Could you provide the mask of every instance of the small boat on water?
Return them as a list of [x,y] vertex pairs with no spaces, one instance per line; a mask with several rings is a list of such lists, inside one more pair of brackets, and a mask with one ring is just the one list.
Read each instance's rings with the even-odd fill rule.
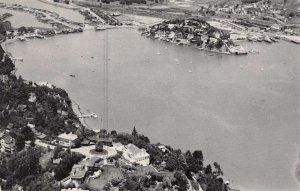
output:
[[75,75],[73,74],[68,75],[71,77],[75,77]]
[[97,31],[106,30],[107,29],[106,26],[103,25],[99,25],[95,27],[96,32]]
[[274,42],[280,42],[278,40],[272,37],[269,38]]
[[94,113],[93,112],[90,116],[94,118],[95,118],[99,117]]
[[229,52],[232,53],[233,53],[237,55],[241,55],[248,54],[247,50],[246,52],[245,50],[242,46],[238,45],[239,46],[233,46],[229,47]]
[[21,41],[27,41],[29,40],[24,37],[19,37],[17,38]]
[[44,39],[46,37],[38,34],[37,34],[34,36],[39,39]]
[[268,43],[272,43],[272,41],[269,36],[264,36],[263,40]]

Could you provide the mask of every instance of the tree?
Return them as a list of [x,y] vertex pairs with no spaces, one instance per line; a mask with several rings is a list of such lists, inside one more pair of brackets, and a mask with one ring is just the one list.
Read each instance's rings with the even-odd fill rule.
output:
[[175,179],[172,184],[175,185],[179,186],[178,187],[178,191],[186,191],[188,188],[188,182],[187,177],[181,172],[177,171],[174,173],[174,177]]
[[203,161],[203,154],[201,150],[195,150],[193,153],[193,157],[198,160]]
[[95,146],[95,151],[100,152],[104,151],[103,150],[103,144],[102,143],[98,141]]
[[35,139],[34,133],[32,131],[28,126],[26,126],[22,128],[20,133],[24,136],[25,140],[29,140],[34,141]]
[[173,171],[179,169],[180,166],[178,158],[175,154],[170,154],[172,155],[169,155],[166,161],[166,166],[165,168],[170,171]]
[[215,169],[214,174],[217,176],[221,176],[219,175],[223,176],[223,171],[221,169],[220,165],[216,162],[213,163]]
[[138,134],[136,129],[134,125],[134,127],[132,133],[133,136],[137,136]]
[[205,174],[212,174],[212,168],[210,164],[206,166],[205,170]]

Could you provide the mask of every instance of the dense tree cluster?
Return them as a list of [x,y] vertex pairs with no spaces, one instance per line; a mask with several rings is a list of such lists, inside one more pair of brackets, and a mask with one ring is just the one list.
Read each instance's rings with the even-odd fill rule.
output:
[[59,159],[61,159],[60,163],[55,167],[51,167],[53,168],[55,173],[55,177],[57,180],[61,180],[69,175],[70,171],[71,171],[74,164],[76,164],[82,160],[85,156],[82,155],[77,153],[72,152],[68,149],[67,151],[64,151],[62,147],[59,146],[54,149],[54,155],[53,159],[61,158]]

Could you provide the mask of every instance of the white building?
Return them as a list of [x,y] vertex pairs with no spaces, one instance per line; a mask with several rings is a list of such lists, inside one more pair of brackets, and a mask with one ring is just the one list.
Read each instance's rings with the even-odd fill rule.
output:
[[1,149],[1,152],[13,153],[15,150],[15,139],[11,137],[11,136],[7,134],[8,135],[4,135],[2,139],[0,141],[1,147],[0,151]]
[[124,146],[122,152],[123,150],[123,157],[131,163],[135,163],[140,164],[140,165],[145,166],[149,165],[150,161],[150,155],[144,150],[146,149],[139,149],[139,148],[132,144],[127,144],[129,145]]
[[75,134],[71,133],[68,134],[65,133],[61,134],[57,137],[58,144],[62,146],[69,147],[74,146],[74,141],[79,137]]

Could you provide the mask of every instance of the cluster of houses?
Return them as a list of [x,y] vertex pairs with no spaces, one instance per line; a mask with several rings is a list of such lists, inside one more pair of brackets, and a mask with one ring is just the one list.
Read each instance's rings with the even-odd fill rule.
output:
[[269,3],[266,1],[259,1],[254,3],[245,3],[233,5],[226,5],[223,7],[215,8],[216,13],[222,15],[237,19],[235,22],[244,26],[248,28],[256,28],[273,32],[278,32],[282,31],[287,34],[291,35],[295,34],[295,35],[299,34],[285,23],[290,19],[285,15],[286,13],[286,9],[283,3],[279,3],[275,4]]
[[[138,164],[144,166],[145,166],[149,165],[150,161],[150,156],[146,151],[145,149],[141,149],[136,146],[133,144],[124,145],[120,143],[115,143],[113,138],[106,136],[96,135],[98,136],[93,136],[88,139],[83,140],[81,143],[82,147],[87,146],[93,145],[97,142],[99,142],[104,146],[112,148],[116,152],[121,152],[123,157],[128,163],[133,164]],[[78,138],[79,137],[75,134],[71,133],[63,133],[57,136],[56,143],[64,147],[71,147],[75,146],[75,142]],[[103,156],[106,157],[108,156]]]
[[199,49],[203,50],[203,49],[221,53],[225,53],[229,54],[231,53],[246,54],[242,47],[236,45],[230,40],[230,36],[227,32],[217,29],[213,27],[203,20],[197,17],[193,17],[185,19],[179,19],[167,21],[151,26],[149,29],[145,30],[142,34],[148,37],[174,43],[178,45],[192,45]]
[[11,5],[7,5],[3,3],[0,3],[0,7],[3,8],[7,9],[20,11],[25,12],[32,14],[34,14],[38,21],[48,24],[55,28],[56,29],[50,30],[52,29],[46,30],[36,30],[26,34],[20,34],[18,30],[10,31],[9,31],[7,35],[9,40],[15,37],[19,37],[17,38],[22,41],[26,41],[30,38],[46,38],[43,36],[51,36],[57,34],[66,34],[70,33],[83,32],[84,23],[80,23],[72,21],[60,16],[59,14],[46,10],[34,8],[26,7],[21,5],[15,4]]

